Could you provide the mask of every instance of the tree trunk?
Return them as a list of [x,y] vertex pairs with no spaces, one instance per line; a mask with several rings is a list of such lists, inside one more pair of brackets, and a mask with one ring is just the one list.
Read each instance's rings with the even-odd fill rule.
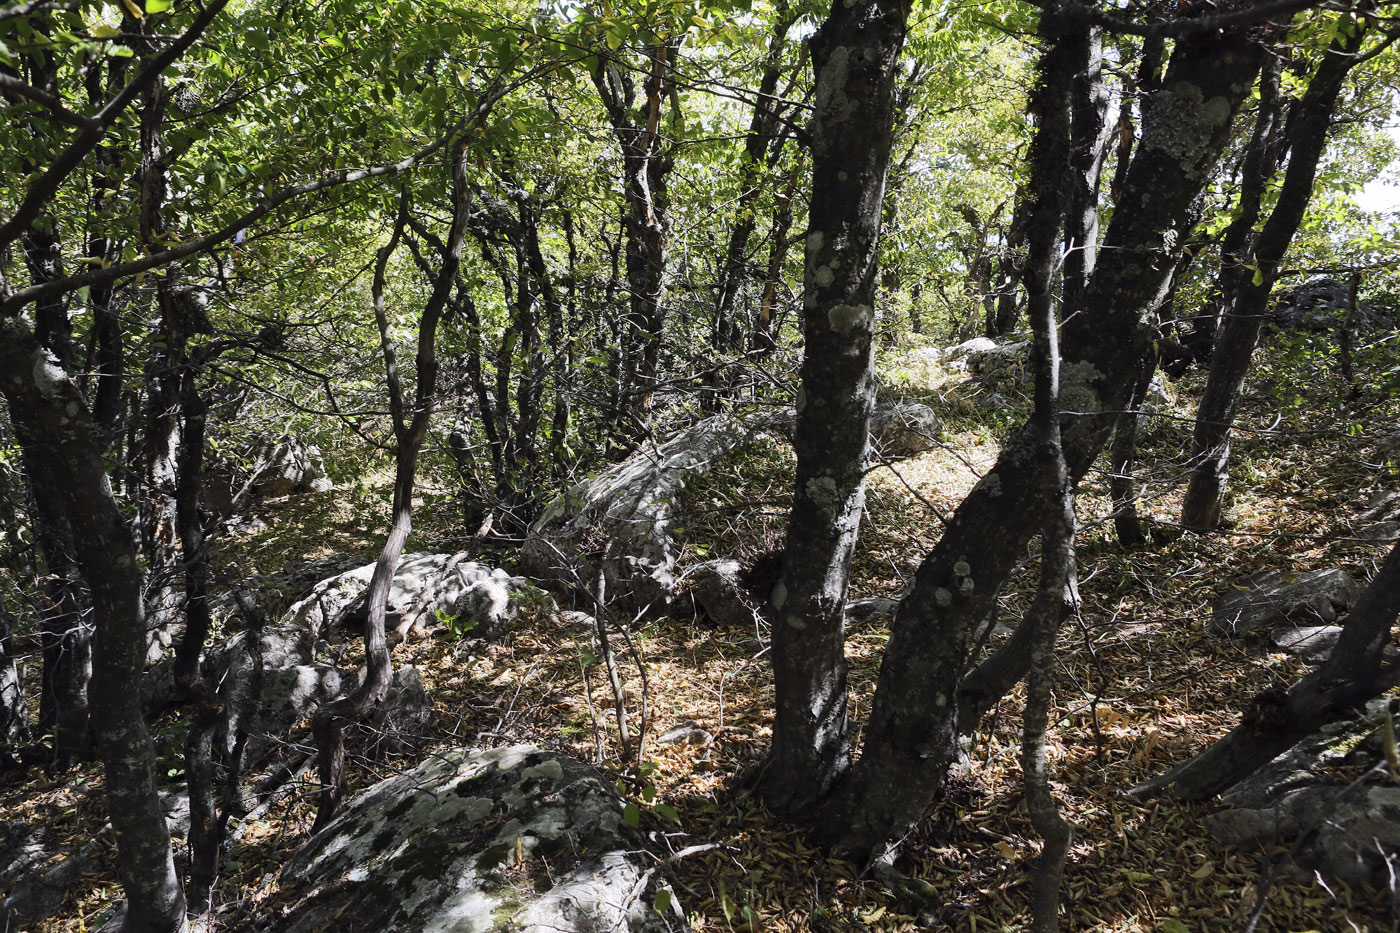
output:
[[1400,682],[1400,663],[1387,655],[1391,628],[1400,612],[1400,545],[1396,545],[1343,623],[1343,632],[1327,660],[1288,690],[1268,689],[1254,698],[1240,725],[1202,752],[1172,770],[1133,789],[1138,797],[1163,792],[1179,800],[1204,801],[1229,789],[1299,741],[1346,715]]
[[670,96],[676,44],[661,43],[646,47],[645,84],[640,103],[630,74],[600,51],[592,77],[620,146],[623,162],[625,264],[630,303],[623,330],[619,439],[632,440],[645,435],[658,372],[665,320],[664,301],[666,250],[671,225],[667,179],[674,161],[660,131],[663,103]]
[[1143,418],[1141,410],[1157,366],[1156,353],[1149,349],[1140,359],[1138,372],[1125,408],[1116,418],[1110,450],[1110,488],[1115,532],[1120,544],[1126,548],[1142,547],[1146,542],[1146,537],[1142,529],[1136,506],[1137,491],[1134,477],[1138,429]]
[[776,94],[783,71],[782,56],[787,46],[787,33],[798,17],[789,10],[787,0],[779,0],[775,5],[774,20],[745,143],[744,158],[735,208],[736,218],[730,231],[719,270],[712,323],[711,345],[716,354],[715,366],[705,376],[707,388],[701,398],[704,411],[715,413],[732,394],[733,372],[728,360],[744,350],[744,329],[737,317],[736,306],[737,298],[747,278],[749,242],[757,226],[757,202],[764,189],[759,185],[762,169],[772,167],[779,157],[786,136],[780,133],[782,108]]
[[458,143],[451,169],[453,216],[433,288],[420,317],[416,350],[416,380],[411,404],[405,400],[384,299],[388,263],[407,224],[407,191],[402,196],[393,236],[377,255],[372,288],[372,297],[386,371],[390,413],[395,436],[395,474],[391,523],[368,588],[365,630],[366,674],[358,689],[318,710],[313,719],[313,731],[318,749],[318,768],[322,787],[313,829],[323,829],[332,819],[347,790],[344,772],[344,726],[361,720],[382,702],[391,685],[392,671],[385,627],[388,596],[402,551],[411,529],[412,502],[418,456],[435,411],[437,374],[436,339],[439,321],[455,286],[470,215],[471,191],[465,172],[466,144]]
[[816,77],[815,108],[811,125],[813,176],[804,272],[804,356],[794,441],[798,467],[782,574],[771,596],[776,697],[773,749],[764,778],[764,795],[773,807],[793,813],[829,790],[849,763],[843,616],[850,562],[862,513],[869,416],[875,399],[872,360],[875,285],[881,204],[890,154],[898,57],[905,36],[908,5],[904,0],[859,0],[837,4],[810,44]]
[[1239,252],[1222,258],[1227,267],[1222,272],[1223,295],[1228,311],[1212,357],[1209,377],[1199,405],[1193,433],[1193,469],[1183,502],[1182,523],[1190,528],[1211,529],[1220,524],[1228,479],[1231,428],[1237,413],[1243,384],[1267,314],[1267,303],[1282,260],[1310,202],[1319,161],[1325,150],[1332,111],[1344,80],[1359,59],[1358,52],[1367,34],[1367,20],[1357,17],[1350,33],[1335,39],[1288,119],[1287,131],[1292,151],[1275,206],[1251,247],[1246,241]]
[[[822,819],[828,839],[836,837],[838,848],[860,857],[878,851],[911,830],[939,791],[958,747],[958,688],[971,659],[972,635],[987,616],[1024,543],[1043,522],[1045,506],[1035,431],[1024,427],[1009,437],[997,462],[954,513],[943,536],[917,572],[912,593],[901,602],[884,656],[862,757]],[[1085,311],[1064,324],[1061,402],[1065,409],[1064,450],[1072,481],[1082,477],[1105,443],[1116,412],[1125,404],[1140,356],[1156,334],[1151,319],[1167,291],[1192,203],[1205,185],[1228,136],[1235,111],[1253,83],[1264,50],[1255,38],[1230,33],[1178,41],[1162,87],[1148,104],[1144,137],[1125,181],[1124,202],[1135,208],[1116,210],[1085,300]]]
[[169,933],[186,929],[184,898],[175,871],[165,819],[157,791],[154,749],[143,719],[139,686],[145,658],[145,616],[136,557],[130,533],[111,493],[95,432],[76,386],[18,317],[0,320],[0,371],[8,403],[33,430],[47,469],[65,493],[76,555],[91,592],[95,622],[92,722],[105,769],[109,812],[117,840],[119,872],[128,903],[127,931],[134,933]]

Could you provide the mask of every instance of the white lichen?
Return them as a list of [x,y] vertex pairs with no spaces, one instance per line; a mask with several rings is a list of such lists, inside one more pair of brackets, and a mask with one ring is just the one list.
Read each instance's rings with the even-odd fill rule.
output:
[[857,327],[863,328],[868,327],[872,316],[872,309],[869,305],[855,304],[836,304],[828,311],[828,320],[831,327],[838,334],[847,334]]
[[940,607],[948,607],[952,602],[952,593],[947,589],[939,586],[935,591],[934,595],[936,604]]

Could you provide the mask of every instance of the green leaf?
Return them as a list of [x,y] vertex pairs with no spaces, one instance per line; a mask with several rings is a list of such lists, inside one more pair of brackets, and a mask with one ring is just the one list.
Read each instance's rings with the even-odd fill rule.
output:
[[654,808],[657,814],[673,822],[678,826],[682,825],[677,811],[669,805],[664,803],[657,803]]
[[94,38],[103,39],[108,39],[116,37],[121,33],[119,27],[104,24],[100,24],[91,29],[91,34]]
[[1252,282],[1253,286],[1261,286],[1263,283],[1263,278],[1262,269],[1256,268],[1253,275]]
[[667,889],[663,888],[658,891],[654,899],[652,907],[655,913],[659,914],[663,914],[670,908],[671,902],[671,892]]
[[173,0],[145,0],[145,10],[147,14],[153,14],[165,12],[170,9],[173,4]]
[[640,810],[636,804],[632,803],[627,803],[624,808],[623,815],[624,822],[630,827],[635,829],[639,827],[640,823]]
[[1159,930],[1163,933],[1190,933],[1189,927],[1179,920],[1172,918],[1165,918],[1159,922]]

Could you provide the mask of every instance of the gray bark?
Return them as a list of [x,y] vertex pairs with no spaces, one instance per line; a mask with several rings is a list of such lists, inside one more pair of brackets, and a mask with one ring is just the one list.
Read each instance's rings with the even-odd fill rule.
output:
[[[822,819],[827,834],[846,852],[865,856],[902,837],[920,819],[940,788],[958,747],[958,688],[971,660],[975,634],[1025,542],[1042,523],[1045,511],[1034,430],[1024,427],[1009,438],[995,466],[955,511],[943,536],[916,574],[913,591],[896,612],[860,761]],[[1252,85],[1264,51],[1255,39],[1231,33],[1178,41],[1163,84],[1147,102],[1144,137],[1125,180],[1122,201],[1107,232],[1101,258],[1085,297],[1085,311],[1064,324],[1061,403],[1065,412],[1064,449],[1071,478],[1077,483],[1105,443],[1116,412],[1124,406],[1141,354],[1157,334],[1152,318],[1168,289],[1192,204],[1205,184],[1228,137],[1235,112]]]
[[874,401],[872,355],[879,228],[894,116],[898,56],[905,37],[908,3],[901,0],[858,0],[837,4],[810,44],[816,77],[815,108],[810,130],[814,174],[804,268],[804,356],[794,441],[798,465],[782,575],[771,596],[776,697],[773,748],[764,777],[764,794],[773,806],[792,813],[826,792],[845,770],[849,762],[843,615],[851,559],[863,508],[869,420]]
[[128,903],[127,930],[131,933],[167,933],[185,930],[185,901],[175,872],[165,819],[156,788],[155,755],[143,718],[138,685],[145,660],[145,616],[135,551],[129,531],[110,491],[94,429],[76,386],[20,319],[0,320],[0,384],[12,409],[24,412],[46,459],[46,466],[67,493],[76,556],[91,591],[95,618],[92,723],[105,768],[108,807],[117,840],[119,872]]
[[1319,162],[1325,150],[1332,112],[1345,77],[1361,58],[1358,53],[1367,35],[1367,20],[1357,17],[1350,32],[1334,40],[1288,120],[1287,134],[1291,145],[1288,166],[1275,205],[1256,240],[1225,260],[1229,265],[1224,296],[1227,307],[1223,329],[1218,338],[1193,431],[1194,466],[1183,503],[1182,524],[1207,530],[1220,524],[1228,479],[1231,428],[1238,409],[1243,384],[1266,317],[1268,299],[1281,263],[1311,199]]

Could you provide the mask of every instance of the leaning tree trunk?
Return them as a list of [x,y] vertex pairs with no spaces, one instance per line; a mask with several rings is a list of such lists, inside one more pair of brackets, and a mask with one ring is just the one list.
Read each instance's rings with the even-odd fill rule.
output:
[[813,175],[804,271],[804,356],[794,441],[797,471],[782,574],[771,595],[776,702],[773,749],[764,778],[764,795],[773,807],[793,813],[826,792],[849,765],[843,618],[851,558],[862,513],[869,419],[875,394],[872,366],[874,306],[881,207],[892,136],[898,56],[905,38],[908,0],[857,0],[837,4],[810,44],[816,77],[815,108],[811,128]]
[[1334,40],[1288,120],[1288,135],[1293,147],[1276,203],[1251,249],[1246,247],[1238,257],[1224,257],[1234,267],[1224,299],[1228,304],[1224,325],[1212,356],[1209,377],[1199,405],[1193,432],[1193,469],[1183,502],[1182,523],[1190,528],[1209,529],[1219,526],[1228,480],[1231,429],[1238,410],[1243,385],[1266,315],[1268,300],[1282,260],[1302,220],[1313,191],[1318,164],[1325,150],[1332,112],[1345,77],[1360,59],[1358,52],[1367,34],[1367,20],[1357,17],[1350,33]]
[[110,489],[94,427],[77,388],[19,318],[0,319],[0,385],[13,412],[21,412],[57,484],[65,490],[76,555],[91,592],[95,622],[91,717],[99,751],[104,762],[109,812],[117,842],[119,872],[128,905],[126,930],[134,933],[169,933],[186,929],[184,898],[175,871],[165,818],[157,790],[155,752],[144,722],[139,685],[146,654],[144,608],[136,554],[129,530]]
[[[879,852],[911,830],[940,790],[958,746],[959,686],[971,660],[974,632],[988,615],[1026,540],[1041,526],[1045,512],[1035,431],[1024,427],[1009,438],[997,462],[954,513],[942,538],[918,570],[912,593],[901,602],[885,652],[862,757],[821,818],[825,835],[841,849],[859,857]],[[1074,482],[1086,472],[1107,439],[1115,412],[1124,407],[1140,356],[1157,333],[1151,319],[1167,291],[1192,204],[1205,185],[1229,135],[1234,114],[1252,84],[1264,51],[1257,39],[1234,32],[1179,40],[1162,86],[1148,103],[1143,138],[1124,184],[1124,201],[1135,209],[1115,211],[1082,312],[1064,324],[1061,403],[1074,417],[1064,425],[1065,456]]]
[[1132,789],[1139,796],[1165,792],[1179,800],[1202,801],[1224,792],[1297,743],[1332,722],[1342,718],[1400,682],[1400,663],[1386,654],[1391,642],[1391,628],[1400,613],[1400,545],[1396,545],[1346,618],[1342,633],[1327,660],[1285,692],[1266,690],[1254,698],[1239,725],[1200,754],[1173,769]]

